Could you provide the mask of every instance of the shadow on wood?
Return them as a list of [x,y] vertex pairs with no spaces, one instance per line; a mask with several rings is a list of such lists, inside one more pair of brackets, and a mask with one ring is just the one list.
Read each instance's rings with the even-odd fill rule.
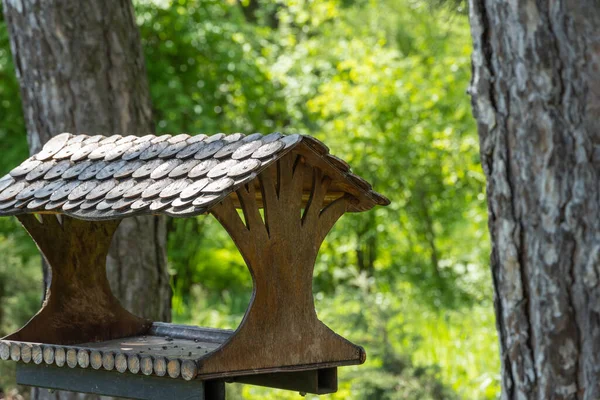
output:
[[22,328],[4,339],[10,340],[63,345],[107,340],[142,334],[150,328],[151,322],[135,316],[124,309],[112,293],[106,275],[106,259],[111,240],[120,220],[90,222],[78,220],[64,215],[39,215],[40,220],[31,214],[25,214],[17,217],[35,242],[46,260],[52,269],[52,281],[41,310]]

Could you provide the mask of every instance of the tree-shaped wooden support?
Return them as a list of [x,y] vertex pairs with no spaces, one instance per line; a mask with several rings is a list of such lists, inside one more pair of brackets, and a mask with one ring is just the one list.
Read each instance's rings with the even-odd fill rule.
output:
[[[313,270],[318,251],[327,234],[352,201],[352,197],[346,195],[325,206],[326,195],[332,179],[323,175],[322,170],[305,164],[301,156],[290,153],[259,175],[262,204],[264,208],[264,221],[260,212],[254,185],[249,183],[236,192],[243,213],[245,224],[238,213],[231,196],[210,210],[233,238],[249,268],[254,282],[253,296],[243,321],[231,339],[201,363],[199,373],[208,374],[224,371],[277,371],[285,369],[313,369],[317,366],[325,366],[363,363],[365,358],[364,350],[336,334],[317,318],[312,291]],[[303,207],[304,182],[309,181],[311,175],[312,181],[308,203]]]
[[111,292],[106,274],[106,259],[112,237],[119,224],[120,220],[90,222],[76,219],[67,216],[41,215],[39,220],[33,214],[24,214],[17,217],[36,243],[52,270],[52,281],[42,308],[22,329],[4,338],[9,340],[55,344],[72,344],[110,340],[145,333],[149,328],[151,323],[133,315],[123,308]]

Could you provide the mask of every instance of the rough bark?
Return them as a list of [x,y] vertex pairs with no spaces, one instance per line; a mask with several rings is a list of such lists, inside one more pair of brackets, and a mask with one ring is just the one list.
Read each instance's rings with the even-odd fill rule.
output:
[[[4,12],[10,35],[11,47],[20,84],[23,107],[27,126],[30,151],[35,153],[52,136],[65,131],[94,134],[145,134],[153,132],[151,105],[139,34],[130,0],[3,0]],[[142,317],[162,321],[170,319],[170,292],[165,253],[166,227],[162,217],[137,217],[123,221],[112,243],[107,266],[110,283],[115,295],[127,309]],[[34,398],[74,398],[74,394],[50,394],[41,390]]]
[[501,351],[503,399],[600,399],[600,205],[600,34],[600,5],[593,1],[544,1],[470,0],[470,16],[474,46],[471,94],[480,137],[481,159],[486,176],[492,251],[491,259],[497,320]]

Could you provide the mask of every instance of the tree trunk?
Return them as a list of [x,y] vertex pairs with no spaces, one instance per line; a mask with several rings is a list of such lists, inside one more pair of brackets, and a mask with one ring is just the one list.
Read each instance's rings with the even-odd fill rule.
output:
[[600,393],[600,84],[600,5],[594,1],[470,0],[470,15],[474,45],[472,89],[474,115],[478,122],[482,165],[487,178],[487,190],[492,247],[491,264],[495,295],[495,304],[501,351],[503,399],[600,399]]
[[[20,83],[30,151],[35,153],[52,136],[65,131],[92,134],[145,134],[153,132],[150,98],[139,34],[130,0],[3,0],[4,12],[9,31],[17,75]],[[170,319],[170,290],[166,262],[166,228],[164,219],[157,217],[137,217],[124,220],[114,238],[108,260],[108,274],[112,289],[116,296],[127,309],[142,317],[165,321]],[[35,398],[75,398],[73,394],[48,394],[46,390],[35,393]],[[77,398],[98,398],[82,395]]]

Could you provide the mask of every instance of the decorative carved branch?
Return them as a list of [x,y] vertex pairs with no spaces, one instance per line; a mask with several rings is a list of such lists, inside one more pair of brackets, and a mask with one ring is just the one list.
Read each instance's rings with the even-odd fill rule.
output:
[[[312,278],[315,260],[322,241],[338,219],[347,209],[352,198],[342,197],[325,207],[325,198],[332,179],[322,174],[321,170],[305,164],[301,157],[292,152],[284,157],[275,165],[260,174],[259,179],[264,209],[264,219],[261,215],[256,199],[255,187],[251,184],[236,192],[243,213],[245,224],[236,209],[232,200],[228,199],[211,209],[211,213],[218,219],[233,239],[245,260],[254,280],[254,290],[251,304],[236,334],[224,345],[203,362],[199,369],[202,374],[226,370],[264,370],[275,371],[284,366],[294,366],[300,370],[303,365],[336,362],[356,363],[364,361],[364,351],[336,334],[319,321],[315,312],[312,291]],[[302,200],[304,177],[313,174],[310,200],[302,214]]]

